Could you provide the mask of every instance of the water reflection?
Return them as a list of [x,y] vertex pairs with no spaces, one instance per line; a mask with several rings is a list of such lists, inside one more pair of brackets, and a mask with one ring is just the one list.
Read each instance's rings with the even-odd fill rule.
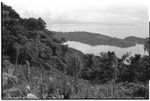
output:
[[104,45],[93,46],[86,44],[74,41],[68,41],[63,44],[68,44],[69,47],[79,50],[86,54],[88,53],[89,54],[100,55],[100,52],[104,52],[113,51],[116,53],[117,57],[119,57],[119,58],[123,56],[123,54],[126,54],[127,52],[131,52],[131,56],[136,55],[134,54],[138,54],[145,55],[143,54],[147,55],[149,53],[145,52],[144,51],[144,46],[139,44],[134,45],[136,46],[126,48],[122,48],[114,46]]

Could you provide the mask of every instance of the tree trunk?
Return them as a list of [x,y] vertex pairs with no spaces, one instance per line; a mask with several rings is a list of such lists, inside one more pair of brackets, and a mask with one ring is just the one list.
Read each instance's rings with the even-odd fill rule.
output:
[[18,49],[16,50],[17,54],[16,52],[16,58],[15,65],[17,65],[18,59]]
[[117,79],[117,73],[118,69],[117,68],[118,64],[117,57],[115,57],[115,73],[114,77],[115,75],[113,82],[113,94],[115,94],[115,83]]

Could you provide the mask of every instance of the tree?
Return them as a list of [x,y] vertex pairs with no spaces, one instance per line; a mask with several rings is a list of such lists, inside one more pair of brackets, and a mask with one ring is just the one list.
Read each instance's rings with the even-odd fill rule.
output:
[[145,41],[144,46],[144,51],[147,51],[149,54],[150,49],[149,51],[149,44],[150,46],[149,42],[150,44],[149,40],[149,39]]
[[129,60],[130,56],[129,58],[130,54],[131,53],[127,53],[123,55],[118,61],[118,69],[119,71],[118,80],[116,81],[121,82],[128,81],[128,80],[130,76],[128,75],[130,70],[129,70],[128,66],[129,68],[130,62]]
[[45,29],[46,27],[46,23],[40,16],[38,19],[38,29],[41,30]]
[[117,77],[118,67],[117,69],[118,65],[117,67],[118,62],[117,58],[114,52],[110,52],[110,51],[107,53],[101,53],[101,58],[102,64],[101,65],[103,69],[103,75],[105,79],[105,82],[113,79],[117,79]]
[[80,76],[82,68],[83,68],[83,65],[81,60],[79,56],[75,54],[67,54],[66,57],[66,62],[68,67],[67,70],[67,74],[75,77],[76,78]]
[[21,24],[27,28],[27,29],[31,31],[36,30],[44,30],[46,28],[46,24],[44,20],[40,18],[37,19],[31,18],[27,19],[22,19]]
[[2,3],[1,7],[2,5],[2,11],[3,9],[2,14],[2,18],[7,17],[9,17],[15,19],[20,19],[20,17],[18,13],[13,9],[11,8],[13,7],[8,6],[3,3]]

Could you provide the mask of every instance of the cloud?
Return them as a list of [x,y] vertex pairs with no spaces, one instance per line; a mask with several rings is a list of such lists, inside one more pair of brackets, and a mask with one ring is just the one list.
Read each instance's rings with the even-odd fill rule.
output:
[[62,23],[66,24],[71,23],[91,23],[110,22],[144,22],[148,21],[148,8],[145,7],[145,3],[141,0],[123,0],[121,3],[120,0],[93,0],[82,0],[82,3],[81,0],[41,0],[43,1],[37,0],[15,0],[15,2],[9,0],[5,0],[6,4],[7,4],[13,7],[21,16],[22,17],[34,17],[36,18],[41,17],[49,24]]
[[59,21],[63,23],[64,21],[64,23],[73,22],[71,23],[76,22],[74,23],[79,22],[85,22],[83,23],[88,22],[86,23],[93,22],[97,23],[102,22],[147,22],[148,20],[148,15],[147,8],[141,7],[133,7],[129,8],[127,7],[121,8],[123,7],[118,7],[114,6],[116,7],[108,7],[104,9],[88,9],[90,10],[85,9],[75,10],[71,10],[67,12],[67,11],[60,14],[56,15],[56,17],[50,16],[51,20],[49,21],[53,20],[53,22],[59,22]]

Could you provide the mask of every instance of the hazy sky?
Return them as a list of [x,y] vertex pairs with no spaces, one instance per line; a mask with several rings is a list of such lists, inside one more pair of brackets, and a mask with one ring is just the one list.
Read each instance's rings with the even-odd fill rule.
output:
[[[46,21],[48,28],[56,24],[61,24],[62,26],[66,24],[87,24],[91,23],[100,24],[103,26],[111,28],[112,25],[112,27],[116,26],[115,30],[118,26],[129,28],[131,31],[131,26],[137,27],[138,30],[139,28],[139,37],[147,37],[148,35],[148,23],[149,17],[148,19],[148,14],[150,14],[148,10],[149,3],[148,0],[1,0],[6,4],[12,6],[20,15],[20,16],[25,18],[28,17],[34,17],[36,18],[41,17]],[[139,26],[143,31],[142,30],[141,32]]]

